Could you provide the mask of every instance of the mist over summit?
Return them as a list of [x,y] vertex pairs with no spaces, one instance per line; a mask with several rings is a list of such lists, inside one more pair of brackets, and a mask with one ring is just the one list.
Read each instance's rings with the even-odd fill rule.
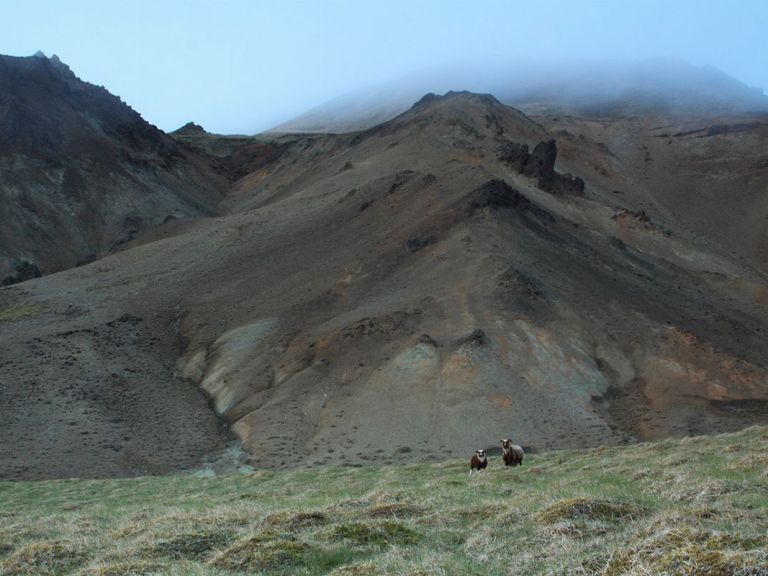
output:
[[494,94],[501,102],[529,113],[548,113],[598,117],[664,114],[679,117],[768,111],[768,98],[761,89],[750,87],[712,66],[695,66],[679,60],[666,59],[630,60],[547,60],[498,64],[483,63],[434,69],[342,95],[311,109],[295,118],[272,129],[276,132],[342,132],[366,128],[395,117],[426,93],[444,93],[452,89]]

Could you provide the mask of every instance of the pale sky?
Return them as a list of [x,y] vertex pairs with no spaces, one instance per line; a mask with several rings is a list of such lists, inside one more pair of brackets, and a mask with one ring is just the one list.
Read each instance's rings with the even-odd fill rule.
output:
[[337,95],[423,70],[456,63],[536,59],[611,59],[678,58],[696,65],[712,65],[751,86],[768,89],[768,0],[436,0],[251,0],[0,0],[0,53],[23,57],[42,49],[47,55],[57,54],[81,79],[107,87],[159,128],[170,131],[191,120],[219,133],[252,133],[272,127]]

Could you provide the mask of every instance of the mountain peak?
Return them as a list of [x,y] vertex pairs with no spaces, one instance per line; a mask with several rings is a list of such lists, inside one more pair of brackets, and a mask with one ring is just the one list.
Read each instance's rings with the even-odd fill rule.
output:
[[455,91],[451,90],[446,92],[443,96],[430,92],[421,97],[410,109],[416,109],[423,108],[435,103],[452,101],[475,102],[486,105],[497,106],[502,106],[502,103],[497,100],[493,95],[472,92],[467,90]]
[[205,134],[207,133],[205,129],[200,125],[190,121],[171,133],[173,135],[184,135]]

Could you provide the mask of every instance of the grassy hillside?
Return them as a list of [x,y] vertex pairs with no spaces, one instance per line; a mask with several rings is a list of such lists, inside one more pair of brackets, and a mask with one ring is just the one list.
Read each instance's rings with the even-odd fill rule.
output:
[[522,468],[504,468],[497,456],[486,472],[469,477],[463,460],[435,464],[350,468],[320,468],[278,472],[259,472],[218,477],[159,477],[117,480],[76,480],[0,483],[0,575],[73,574],[109,576],[136,574],[484,574],[768,574],[768,428],[753,427],[740,433],[614,448],[554,452],[529,456]]

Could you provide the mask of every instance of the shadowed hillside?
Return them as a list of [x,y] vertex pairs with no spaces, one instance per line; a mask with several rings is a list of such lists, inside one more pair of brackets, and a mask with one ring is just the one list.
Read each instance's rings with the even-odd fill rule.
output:
[[0,283],[9,284],[91,261],[108,253],[132,238],[140,230],[158,225],[169,219],[180,219],[213,213],[226,183],[211,166],[211,159],[191,152],[145,121],[133,110],[103,88],[81,81],[55,56],[49,59],[39,54],[25,58],[0,56],[0,218]]

